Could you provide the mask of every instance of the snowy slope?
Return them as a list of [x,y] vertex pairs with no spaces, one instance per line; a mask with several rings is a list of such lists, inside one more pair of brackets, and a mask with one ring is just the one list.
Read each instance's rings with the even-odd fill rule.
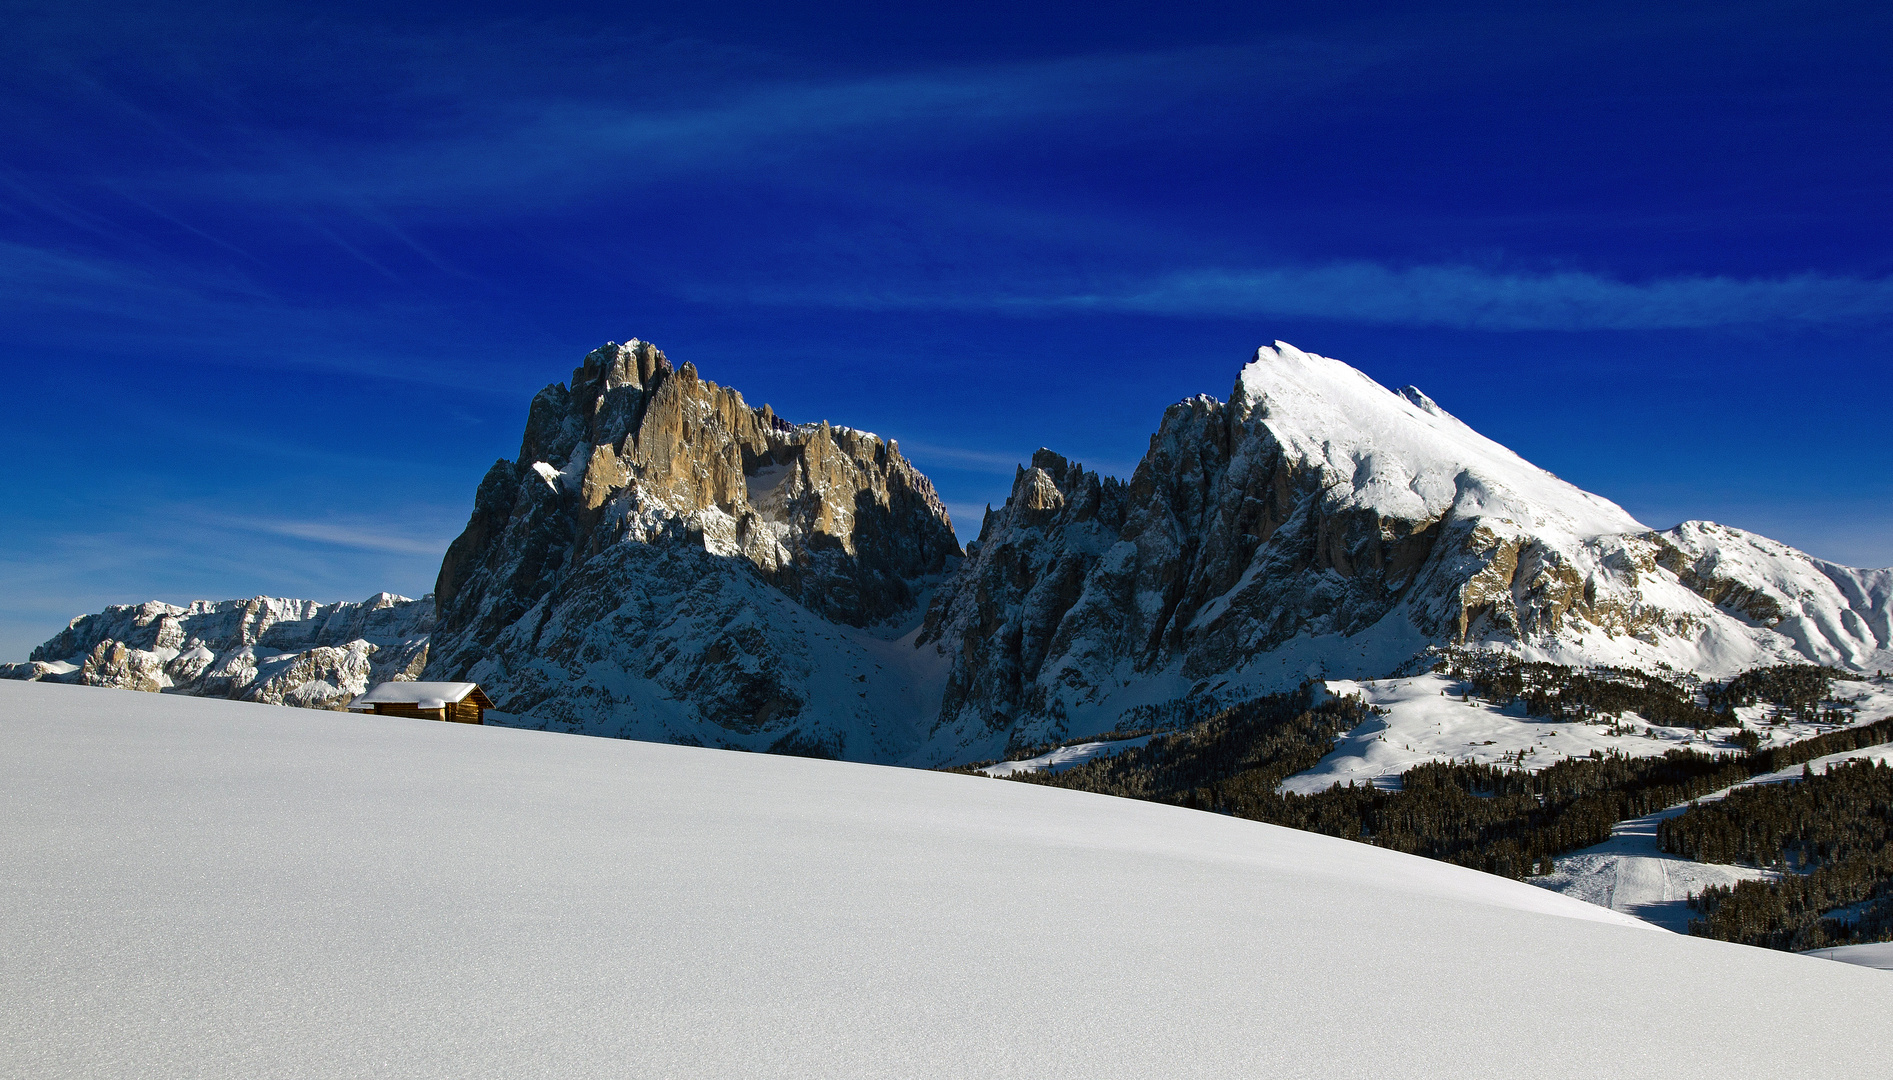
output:
[[1334,490],[1337,505],[1375,511],[1387,517],[1415,520],[1438,517],[1451,509],[1460,516],[1508,519],[1526,529],[1554,529],[1579,539],[1647,529],[1616,504],[1558,479],[1453,417],[1414,386],[1391,392],[1352,366],[1278,342],[1261,348],[1241,371],[1231,405],[1254,404],[1253,418],[1268,429],[1285,452],[1346,480]]
[[[0,924],[0,1061],[17,1076],[370,1077],[1158,1077],[1860,1076],[1893,1033],[1880,972],[1670,934],[1541,889],[1371,847],[1192,811],[967,776],[76,687],[11,682],[0,687],[0,899],[10,916]],[[1848,1036],[1784,1018],[1846,1016]],[[1678,1023],[1670,1002],[1714,1002]]]
[[1659,562],[1683,585],[1717,605],[1720,610],[1767,629],[1755,635],[1763,641],[1785,640],[1793,651],[1813,662],[1868,672],[1893,669],[1893,569],[1856,569],[1818,559],[1780,542],[1727,526],[1693,520],[1654,536],[1661,547]]
[[1346,734],[1314,768],[1294,775],[1282,783],[1279,790],[1307,794],[1348,783],[1394,786],[1403,772],[1427,761],[1457,761],[1538,769],[1569,757],[1587,757],[1594,750],[1638,756],[1659,756],[1669,750],[1691,745],[1708,750],[1693,730],[1664,728],[1633,722],[1637,735],[1612,735],[1606,726],[1560,722],[1527,716],[1519,703],[1501,710],[1481,700],[1461,700],[1468,687],[1442,675],[1430,674],[1399,679],[1325,682],[1324,686],[1334,696],[1357,696],[1383,711]]
[[1893,970],[1893,942],[1867,944],[1812,950],[1805,955],[1883,970]]
[[977,770],[987,776],[1006,777],[1023,772],[1043,772],[1058,773],[1094,760],[1148,744],[1152,735],[1128,739],[1084,742],[1057,747],[1049,751],[1027,758],[1003,761]]

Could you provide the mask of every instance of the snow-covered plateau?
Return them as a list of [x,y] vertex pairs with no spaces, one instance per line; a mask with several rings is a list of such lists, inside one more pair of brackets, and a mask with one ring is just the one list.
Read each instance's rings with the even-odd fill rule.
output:
[[0,1062],[16,1076],[375,1077],[543,1076],[1014,1077],[1679,1077],[1872,1075],[1893,1035],[1887,975],[1863,967],[1664,933],[1632,918],[1532,886],[1360,844],[1184,809],[962,775],[87,687],[0,682],[0,900],[9,914],[0,924]]

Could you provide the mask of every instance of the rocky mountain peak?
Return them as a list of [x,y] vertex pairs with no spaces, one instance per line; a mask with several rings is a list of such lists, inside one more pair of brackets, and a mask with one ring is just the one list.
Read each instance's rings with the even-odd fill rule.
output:
[[1063,457],[1047,449],[1041,448],[1033,456],[1032,466],[1028,468],[1021,467],[1016,474],[1011,502],[1016,502],[1021,511],[1042,517],[1062,509],[1065,503],[1065,495],[1060,483],[1065,479],[1069,466]]
[[[518,460],[496,462],[482,483],[467,530],[449,547],[436,588],[441,618],[430,675],[491,683],[504,711],[526,712],[561,693],[547,663],[587,664],[581,656],[547,649],[547,636],[570,610],[609,610],[621,601],[623,576],[662,552],[671,569],[688,565],[710,575],[744,574],[823,619],[850,627],[870,627],[917,614],[925,581],[946,571],[960,555],[948,515],[929,481],[901,456],[898,446],[873,434],[827,423],[794,424],[701,376],[691,363],[676,367],[649,343],[634,340],[593,350],[566,384],[550,385],[533,398]],[[759,714],[782,715],[781,693],[742,694],[733,717],[718,703],[705,714],[715,721],[754,726]],[[742,650],[726,642],[672,672],[685,683],[721,669]],[[719,674],[724,688],[767,681],[760,669]],[[686,695],[708,700],[712,688],[692,685]]]
[[1465,425],[1415,388],[1391,392],[1351,366],[1277,342],[1245,364],[1227,403],[1202,395],[1171,405],[1128,484],[1059,470],[1064,459],[1043,450],[1019,473],[1006,505],[989,513],[975,554],[934,601],[922,640],[958,641],[936,732],[1025,743],[1108,727],[1125,708],[1194,694],[1284,689],[1313,674],[1375,678],[1421,661],[1432,644],[1479,645],[1547,659],[1722,671],[1794,657],[1859,667],[1884,654],[1890,639],[1886,574],[1832,567],[1738,531],[1691,524],[1655,534],[1613,503],[1568,484]]
[[[675,532],[716,555],[742,558],[787,592],[825,614],[851,622],[876,622],[913,605],[903,580],[939,572],[958,551],[947,515],[930,483],[901,456],[897,446],[868,433],[821,423],[796,426],[781,419],[767,406],[751,409],[739,392],[702,379],[690,363],[678,369],[651,344],[635,340],[596,348],[573,374],[571,384],[547,386],[531,402],[520,457],[490,469],[467,533],[449,549],[436,590],[448,627],[479,617],[464,597],[464,584],[498,532],[513,528],[523,489],[570,535],[570,551],[548,550],[528,562],[539,569],[581,561],[623,541],[649,542]],[[533,581],[546,576],[523,565],[516,569]],[[502,619],[517,614],[509,603],[498,608]],[[522,601],[534,588],[522,579]]]

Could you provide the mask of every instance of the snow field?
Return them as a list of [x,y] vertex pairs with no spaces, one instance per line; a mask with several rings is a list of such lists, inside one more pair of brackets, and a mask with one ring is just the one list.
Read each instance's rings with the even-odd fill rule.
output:
[[[1616,1076],[1839,1075],[1893,1035],[1879,972],[1653,932],[1631,919],[1530,886],[1363,845],[1169,807],[957,775],[79,687],[0,683],[0,898],[10,915],[0,926],[0,1071],[19,1076],[370,1077],[559,1076],[784,1077],[1519,1076]],[[1848,1040],[1782,1016],[1848,1015]],[[1682,1025],[1652,1001],[1715,1000]]]

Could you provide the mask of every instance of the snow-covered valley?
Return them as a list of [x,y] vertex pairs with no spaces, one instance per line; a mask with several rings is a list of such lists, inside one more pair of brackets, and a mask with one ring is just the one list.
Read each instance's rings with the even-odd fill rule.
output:
[[[5,1063],[14,1075],[369,1076],[1434,1076],[1831,1076],[1870,1072],[1892,1028],[1881,971],[1668,934],[1623,915],[1523,884],[1372,847],[1183,809],[960,775],[72,686],[0,682],[0,835]],[[1784,1018],[1847,1016],[1848,1037]],[[1680,1023],[1662,1001],[1713,1001]]]

